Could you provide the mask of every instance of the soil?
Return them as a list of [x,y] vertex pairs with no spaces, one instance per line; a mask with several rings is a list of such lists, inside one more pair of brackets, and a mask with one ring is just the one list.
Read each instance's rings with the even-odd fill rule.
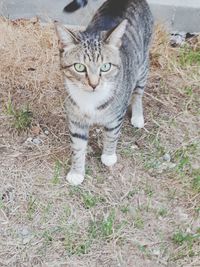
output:
[[[68,132],[64,109],[65,92],[59,67],[59,56],[54,28],[52,24],[42,25],[37,19],[12,21],[1,19],[0,24],[1,37],[0,42],[0,96],[1,102],[0,113],[0,266],[32,266],[63,267],[92,266],[111,267],[122,266],[126,267],[200,266],[200,137],[200,70],[198,58],[200,51],[200,37],[187,44],[189,48],[171,47],[169,36],[161,25],[156,27],[151,52],[151,69],[144,99],[145,128],[140,130],[132,128],[128,116],[125,121],[117,151],[119,159],[117,164],[109,169],[100,163],[102,128],[91,129],[87,161],[87,174],[84,183],[79,187],[72,187],[66,182],[65,177],[70,165],[70,149]],[[191,60],[186,58],[192,53],[196,55]]]

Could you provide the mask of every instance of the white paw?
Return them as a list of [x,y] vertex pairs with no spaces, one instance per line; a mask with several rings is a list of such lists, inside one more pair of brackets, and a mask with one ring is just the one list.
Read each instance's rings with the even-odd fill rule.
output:
[[131,121],[131,123],[134,127],[139,128],[143,128],[144,126],[144,117],[143,116],[139,116],[135,117],[137,116],[132,116]]
[[101,156],[101,160],[103,164],[109,167],[110,166],[114,165],[117,161],[117,156],[116,154],[110,155],[102,154]]
[[84,178],[84,174],[83,176],[82,174],[71,171],[67,174],[66,179],[70,184],[75,186],[79,185],[83,182]]

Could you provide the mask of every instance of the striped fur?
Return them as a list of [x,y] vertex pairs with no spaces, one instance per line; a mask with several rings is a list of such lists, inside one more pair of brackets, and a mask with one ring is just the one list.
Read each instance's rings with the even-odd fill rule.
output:
[[[72,184],[76,185],[81,183],[84,179],[86,150],[89,133],[89,127],[94,124],[99,124],[104,126],[103,150],[101,159],[104,164],[108,166],[112,165],[117,161],[116,148],[124,116],[128,106],[132,102],[132,114],[131,123],[136,127],[140,128],[144,126],[143,110],[142,105],[142,97],[148,74],[149,46],[152,33],[153,19],[146,0],[107,0],[99,9],[84,32],[74,32],[57,23],[56,29],[59,40],[59,48],[61,52],[61,67],[65,81],[65,85],[68,95],[66,102],[66,108],[69,121],[69,129],[73,152],[71,169],[67,176],[67,180]],[[80,63],[85,65],[77,65],[84,71],[77,72],[76,63]],[[104,67],[109,69],[104,72]]]

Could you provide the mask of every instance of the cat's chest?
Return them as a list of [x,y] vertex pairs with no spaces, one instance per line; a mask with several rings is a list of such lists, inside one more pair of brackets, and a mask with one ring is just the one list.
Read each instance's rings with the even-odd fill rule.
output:
[[97,107],[99,104],[99,103],[98,99],[91,97],[93,98],[88,98],[81,96],[79,97],[75,97],[74,100],[75,100],[77,105],[77,109],[76,109],[78,113],[86,118],[87,118],[93,121],[94,120],[96,120],[100,115],[97,109]]
[[[111,95],[109,91],[105,90],[103,90],[95,92],[87,92],[79,90],[70,90],[69,94],[74,106],[73,112],[76,112],[76,115],[87,119],[92,123],[101,123],[104,119],[105,121],[105,115],[109,113],[108,111],[109,107],[102,108],[100,107],[105,107],[104,106],[111,97]],[[69,112],[71,112],[70,109]]]
[[98,90],[93,92],[89,92],[82,90],[74,88],[70,88],[69,90],[68,88],[69,96],[70,96],[69,101],[71,100],[72,103],[74,107],[74,112],[76,112],[76,115],[84,116],[84,117],[89,119],[92,122],[98,123],[102,120],[102,116],[107,115],[105,114],[110,112],[108,112],[109,108],[109,105],[106,105],[109,100],[112,96],[111,91],[109,88],[102,88]]

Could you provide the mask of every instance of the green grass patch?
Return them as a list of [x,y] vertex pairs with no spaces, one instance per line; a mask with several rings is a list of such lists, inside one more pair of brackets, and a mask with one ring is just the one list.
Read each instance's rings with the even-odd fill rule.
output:
[[158,211],[158,216],[165,217],[167,216],[168,212],[166,208],[160,208]]
[[192,185],[193,189],[199,193],[200,193],[200,169],[193,171],[192,177],[193,176],[194,177],[192,183]]
[[36,198],[32,196],[31,195],[28,201],[27,210],[27,216],[29,220],[33,220],[34,216],[35,213],[37,209],[37,205]]
[[105,218],[103,218],[100,220],[95,221],[95,220],[90,222],[90,225],[88,230],[89,234],[92,238],[98,238],[96,237],[106,238],[110,237],[113,233],[114,232],[115,214],[114,210],[113,212],[112,210],[109,215]]
[[134,153],[133,149],[132,148],[128,148],[126,147],[122,149],[121,149],[120,153],[123,157],[128,158],[129,158],[133,157]]
[[108,216],[103,216],[99,219],[95,219],[90,221],[88,226],[84,229],[81,230],[76,224],[71,224],[65,232],[63,243],[67,252],[71,255],[75,254],[78,255],[85,254],[89,252],[91,248],[92,244],[96,243],[98,239],[99,240],[103,240],[108,242],[113,235],[113,233],[118,233],[124,224],[124,222],[120,224],[116,222],[116,217],[115,212],[116,211],[112,210],[108,213]]
[[105,199],[100,196],[95,194],[92,192],[91,192],[79,187],[72,187],[69,194],[71,195],[69,196],[74,196],[78,198],[82,202],[83,206],[87,209],[90,209],[98,205],[98,203],[106,202],[105,201]]
[[199,253],[196,249],[196,247],[198,247],[200,243],[200,235],[197,230],[197,232],[193,234],[191,233],[186,233],[182,231],[179,230],[172,235],[172,242],[178,247],[172,255],[172,260],[174,261],[188,257],[193,257],[199,255]]
[[79,255],[88,253],[92,244],[92,241],[83,235],[84,236],[81,236],[81,232],[70,231],[70,232],[68,231],[65,236],[64,245],[67,252],[68,252],[69,256],[74,255]]
[[82,200],[85,208],[88,209],[89,209],[96,206],[99,201],[99,198],[92,194],[88,192],[84,193],[82,195]]
[[198,232],[195,234],[186,233],[182,231],[177,231],[179,232],[174,233],[172,237],[172,239],[173,243],[177,245],[177,246],[181,246],[186,243],[191,247],[194,241],[199,240],[200,240],[200,234]]
[[188,46],[183,46],[185,47],[180,48],[179,57],[178,56],[178,61],[182,68],[183,67],[192,66],[196,65],[200,66],[200,50],[195,50]]
[[139,212],[134,219],[134,224],[135,228],[139,229],[143,229],[144,227],[144,221],[142,216]]
[[175,170],[178,175],[178,176],[184,183],[189,185],[191,189],[192,189],[196,192],[200,192],[200,169],[195,169],[193,168],[193,164],[194,158],[196,161],[199,157],[199,143],[194,143],[184,147],[183,147],[176,151],[174,155],[173,159],[177,164]]
[[130,208],[128,204],[126,205],[121,206],[120,210],[121,210],[122,213],[127,214],[130,210]]
[[52,183],[55,184],[55,185],[60,183],[61,174],[62,168],[62,163],[58,160],[56,160],[54,168],[54,175],[53,173]]
[[3,209],[4,207],[3,198],[3,194],[0,193],[0,209]]
[[193,88],[191,87],[185,87],[184,89],[184,93],[188,96],[190,97],[193,96]]
[[22,107],[18,109],[14,108],[14,107],[10,98],[6,106],[6,114],[9,114],[7,115],[12,116],[13,120],[12,125],[16,130],[21,131],[25,130],[30,127],[32,120],[33,115],[31,111],[29,109],[28,104],[26,107]]
[[176,162],[177,162],[177,171],[181,173],[187,173],[187,171],[191,169],[191,162],[193,158],[194,154],[195,156],[198,151],[198,147],[199,145],[198,143],[195,143],[182,147],[175,152],[173,160]]

